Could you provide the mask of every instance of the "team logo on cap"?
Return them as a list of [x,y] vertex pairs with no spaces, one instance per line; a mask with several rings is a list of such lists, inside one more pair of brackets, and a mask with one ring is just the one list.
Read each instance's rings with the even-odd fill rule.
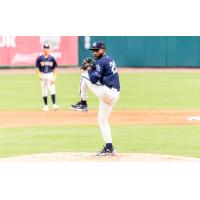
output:
[[96,47],[97,45],[97,43],[93,43],[93,46]]

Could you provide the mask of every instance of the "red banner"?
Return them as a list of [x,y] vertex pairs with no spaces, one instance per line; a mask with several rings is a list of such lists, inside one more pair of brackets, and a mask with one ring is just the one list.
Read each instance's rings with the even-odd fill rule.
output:
[[0,36],[0,66],[34,66],[36,58],[42,53],[42,47],[44,43],[49,42],[51,49],[51,55],[55,57],[57,61],[59,66],[74,65],[78,65],[78,36],[53,36],[49,37],[41,36]]

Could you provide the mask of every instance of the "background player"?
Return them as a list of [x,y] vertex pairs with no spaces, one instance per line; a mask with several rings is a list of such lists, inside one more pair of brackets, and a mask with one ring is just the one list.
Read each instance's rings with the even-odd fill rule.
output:
[[103,42],[100,41],[93,43],[91,50],[93,51],[94,60],[90,58],[86,58],[83,62],[82,66],[83,72],[80,79],[80,91],[81,101],[74,105],[71,105],[71,109],[78,111],[87,111],[87,93],[89,88],[99,99],[99,105],[98,120],[104,141],[105,141],[105,145],[103,149],[99,151],[97,155],[101,156],[102,155],[115,155],[115,151],[112,143],[112,139],[110,127],[108,121],[108,119],[114,105],[117,101],[119,97],[120,91],[120,86],[119,77],[116,65],[114,61],[105,53],[106,49]]
[[37,75],[38,75],[41,82],[42,94],[44,102],[43,112],[44,111],[48,111],[48,91],[50,91],[53,105],[53,109],[56,110],[59,108],[56,104],[56,91],[55,87],[56,75],[57,75],[56,71],[57,63],[54,57],[50,55],[50,48],[49,44],[44,44],[43,49],[43,55],[42,55],[37,58],[36,65],[37,69],[36,70]]

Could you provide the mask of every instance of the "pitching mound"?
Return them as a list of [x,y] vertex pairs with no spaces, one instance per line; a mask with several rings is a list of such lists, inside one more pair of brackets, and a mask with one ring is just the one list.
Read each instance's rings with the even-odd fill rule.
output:
[[37,154],[21,156],[5,158],[0,159],[0,162],[181,162],[179,161],[186,162],[200,162],[200,158],[184,157],[159,154],[136,153],[119,153],[115,156],[97,156],[93,153],[68,153],[64,152],[66,153],[51,153]]

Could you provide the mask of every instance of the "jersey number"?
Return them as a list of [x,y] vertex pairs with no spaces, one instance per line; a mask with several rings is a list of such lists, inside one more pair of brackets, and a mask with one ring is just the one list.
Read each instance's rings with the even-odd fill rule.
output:
[[110,62],[110,66],[112,70],[112,71],[114,74],[117,73],[116,63],[113,61]]

